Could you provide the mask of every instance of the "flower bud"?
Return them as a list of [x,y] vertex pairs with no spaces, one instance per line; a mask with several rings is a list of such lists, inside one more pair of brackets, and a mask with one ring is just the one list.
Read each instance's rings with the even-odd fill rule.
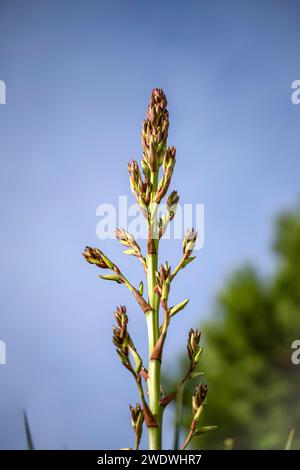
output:
[[130,409],[131,419],[131,423],[134,431],[140,442],[140,440],[142,433],[142,425],[144,420],[144,416],[143,411],[139,403],[137,403],[135,407],[130,406],[129,404]]
[[113,343],[116,347],[119,350],[127,356],[128,356],[128,335],[127,328],[128,318],[126,312],[126,306],[121,306],[116,308],[114,315],[117,323],[117,327],[113,327]]
[[201,332],[197,329],[196,330],[190,329],[188,339],[187,346],[188,354],[189,358],[192,363],[197,363],[200,357],[201,351],[202,353],[202,349],[199,345],[201,336]]
[[179,197],[177,191],[172,191],[168,198],[167,199],[167,206],[169,210],[173,207],[178,204],[179,200]]
[[151,95],[147,113],[147,119],[143,122],[142,133],[143,159],[148,165],[151,171],[158,171],[159,166],[162,164],[166,150],[166,145],[168,133],[169,121],[169,117],[167,109],[167,101],[162,89],[154,89]]
[[189,230],[188,230],[184,238],[183,243],[183,252],[186,257],[189,257],[192,252],[194,248],[197,237],[197,232],[193,229]]
[[168,168],[171,169],[171,168],[173,169],[176,162],[176,149],[173,145],[172,147],[167,148],[164,158],[163,163],[163,169],[166,174]]
[[200,383],[200,384],[196,386],[195,392],[192,399],[193,414],[195,415],[199,414],[199,410],[201,406],[205,404],[206,397],[207,397],[208,390],[208,386],[205,384]]
[[86,247],[84,252],[82,253],[88,263],[89,262],[91,264],[95,264],[96,265],[102,269],[106,269],[110,268],[109,264],[107,259],[100,250],[96,248]]

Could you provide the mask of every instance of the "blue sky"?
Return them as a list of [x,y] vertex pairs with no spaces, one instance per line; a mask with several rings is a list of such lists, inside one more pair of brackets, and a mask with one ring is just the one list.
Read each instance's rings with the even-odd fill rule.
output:
[[[152,87],[162,87],[168,96],[171,125],[169,142],[177,147],[177,164],[172,188],[179,191],[183,203],[205,203],[205,244],[196,261],[177,278],[174,302],[190,297],[190,303],[171,329],[167,349],[169,370],[176,369],[177,352],[185,348],[187,329],[201,325],[201,319],[212,314],[215,294],[231,271],[242,262],[251,261],[263,272],[269,272],[274,261],[268,250],[272,240],[272,224],[277,213],[294,205],[299,198],[299,139],[300,107],[291,103],[291,82],[300,78],[299,43],[299,3],[295,1],[156,1],[112,1],[0,0],[0,79],[6,81],[7,105],[0,105],[1,294],[0,337],[7,344],[7,365],[0,367],[0,448],[24,448],[25,443],[21,412],[27,408],[37,448],[118,448],[132,445],[128,403],[137,400],[134,385],[119,364],[111,343],[112,314],[115,305],[126,303],[132,324],[132,333],[143,352],[146,331],[143,318],[124,287],[100,283],[96,271],[82,260],[81,251],[86,244],[99,245],[96,235],[96,207],[102,202],[116,203],[120,194],[129,194],[127,161],[141,158],[140,129]],[[123,268],[137,283],[141,275],[140,266],[133,260],[124,259]],[[100,247],[122,263],[122,251],[116,242],[104,241]],[[179,241],[164,245],[172,265],[178,260],[180,245]]]

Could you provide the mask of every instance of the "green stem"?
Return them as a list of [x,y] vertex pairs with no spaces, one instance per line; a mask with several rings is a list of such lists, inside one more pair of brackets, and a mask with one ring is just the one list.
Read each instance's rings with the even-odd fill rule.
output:
[[[148,343],[149,353],[149,366],[148,371],[149,375],[148,382],[149,405],[152,413],[156,419],[158,427],[149,427],[149,450],[161,450],[161,411],[159,403],[160,399],[160,360],[150,360],[151,355],[159,336],[159,296],[154,291],[156,282],[155,275],[158,265],[158,240],[154,238],[152,248],[149,252],[150,240],[151,234],[156,233],[157,221],[157,217],[155,213],[148,223],[148,244],[147,267],[147,277],[149,301],[152,311],[147,312]],[[154,195],[157,189],[158,172],[151,172],[152,194]]]

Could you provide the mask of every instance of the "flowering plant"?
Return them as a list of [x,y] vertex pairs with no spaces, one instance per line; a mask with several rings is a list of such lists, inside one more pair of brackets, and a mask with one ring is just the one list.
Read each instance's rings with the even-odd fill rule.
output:
[[[125,305],[118,307],[115,312],[116,325],[113,329],[113,342],[121,362],[133,376],[139,393],[141,404],[137,403],[135,407],[130,406],[131,422],[136,436],[135,449],[139,448],[144,422],[148,430],[150,450],[158,450],[162,448],[162,422],[165,408],[183,389],[186,383],[192,378],[201,374],[196,370],[202,351],[199,331],[191,329],[188,336],[187,346],[189,361],[188,371],[176,388],[168,393],[161,392],[161,368],[164,347],[169,325],[175,315],[187,305],[188,299],[184,300],[176,305],[170,307],[169,300],[172,282],[178,273],[196,258],[192,255],[196,240],[197,234],[193,229],[188,231],[184,237],[182,255],[176,267],[173,271],[167,262],[158,267],[159,242],[176,213],[179,197],[176,191],[172,191],[167,198],[166,211],[160,218],[158,214],[158,206],[168,192],[176,160],[176,148],[167,146],[169,123],[166,97],[162,89],[153,89],[151,96],[147,116],[142,127],[142,142],[143,154],[141,163],[142,171],[136,161],[131,161],[128,166],[131,189],[145,218],[147,226],[147,252],[144,256],[139,245],[133,236],[121,228],[117,228],[115,234],[120,243],[126,247],[125,254],[134,256],[141,261],[147,280],[147,295],[145,299],[143,283],[137,288],[128,280],[115,263],[97,248],[86,247],[83,255],[88,262],[112,273],[99,276],[103,279],[125,285],[133,294],[146,319],[148,334],[148,362],[147,367],[141,357],[128,330],[128,318]],[[201,384],[197,387],[192,401],[193,417],[190,431],[182,447],[186,448],[194,436],[212,430],[214,426],[201,427],[198,422],[205,408],[207,396],[207,386]],[[160,306],[164,314],[160,323]]]

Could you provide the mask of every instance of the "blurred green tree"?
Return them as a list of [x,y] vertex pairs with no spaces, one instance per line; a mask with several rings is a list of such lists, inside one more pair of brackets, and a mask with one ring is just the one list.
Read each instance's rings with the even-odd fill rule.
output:
[[[205,349],[200,363],[209,387],[208,404],[203,419],[203,424],[218,424],[218,430],[194,439],[192,444],[195,448],[214,449],[224,448],[224,441],[231,445],[234,439],[233,449],[283,449],[290,429],[296,428],[295,438],[291,448],[300,449],[300,365],[294,365],[291,360],[293,340],[300,339],[300,208],[292,212],[281,215],[277,221],[274,248],[277,258],[275,273],[268,279],[262,279],[253,267],[247,266],[239,270],[231,277],[218,297],[214,316],[202,328]],[[183,403],[183,427],[185,433],[190,424],[191,412],[191,404],[184,399],[191,394],[185,392]],[[189,384],[186,390],[190,393],[195,384]]]

